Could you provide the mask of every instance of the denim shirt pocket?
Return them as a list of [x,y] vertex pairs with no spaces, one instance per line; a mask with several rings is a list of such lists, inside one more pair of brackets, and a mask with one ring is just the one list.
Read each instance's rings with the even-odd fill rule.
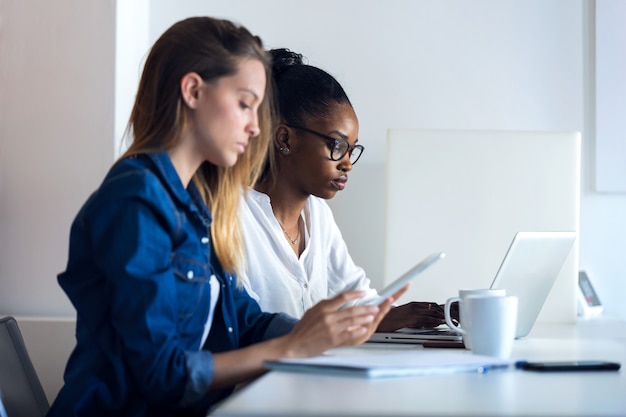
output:
[[[199,315],[202,317],[207,315],[210,302],[210,270],[208,264],[203,264],[196,260],[173,253],[171,262],[176,281],[176,288],[179,307],[179,319],[184,320],[200,313],[206,313]],[[201,320],[205,319],[206,317],[201,318]]]

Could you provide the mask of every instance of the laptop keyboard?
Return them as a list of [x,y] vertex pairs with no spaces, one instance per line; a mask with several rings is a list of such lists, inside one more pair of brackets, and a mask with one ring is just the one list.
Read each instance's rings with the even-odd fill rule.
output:
[[411,334],[416,334],[427,335],[438,336],[436,335],[443,336],[458,336],[460,333],[454,330],[448,328],[436,329],[423,329],[407,328],[403,328],[396,331],[400,333]]

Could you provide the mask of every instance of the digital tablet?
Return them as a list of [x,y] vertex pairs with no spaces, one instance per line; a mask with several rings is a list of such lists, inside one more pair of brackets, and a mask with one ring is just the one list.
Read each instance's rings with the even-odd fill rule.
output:
[[425,270],[441,259],[445,258],[445,253],[439,252],[431,255],[424,259],[393,282],[384,288],[380,293],[379,297],[362,303],[362,305],[377,305],[383,302],[387,298],[391,296],[399,290],[406,284],[416,277]]

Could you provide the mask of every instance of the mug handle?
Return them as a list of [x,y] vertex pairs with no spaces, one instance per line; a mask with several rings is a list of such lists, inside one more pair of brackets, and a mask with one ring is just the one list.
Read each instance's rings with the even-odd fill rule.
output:
[[[444,312],[446,324],[452,329],[462,334],[466,334],[466,331],[459,327],[454,324],[452,319],[450,310],[451,308],[451,304],[456,301],[457,302],[462,303],[461,297],[452,297],[447,300],[444,307]],[[459,304],[459,310],[461,307]]]

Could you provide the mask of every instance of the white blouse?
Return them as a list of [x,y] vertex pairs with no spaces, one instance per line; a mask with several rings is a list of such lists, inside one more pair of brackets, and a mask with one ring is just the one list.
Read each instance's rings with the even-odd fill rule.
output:
[[250,190],[240,206],[240,215],[245,243],[247,262],[246,272],[240,275],[241,282],[252,297],[257,300],[264,311],[271,312],[284,312],[298,318],[302,317],[305,311],[323,299],[330,298],[341,292],[354,289],[366,291],[366,295],[362,301],[376,297],[378,292],[371,287],[363,269],[355,265],[350,255],[328,204],[321,198],[310,196],[303,210],[305,248],[299,259],[292,249],[273,213],[269,196],[254,190]]

